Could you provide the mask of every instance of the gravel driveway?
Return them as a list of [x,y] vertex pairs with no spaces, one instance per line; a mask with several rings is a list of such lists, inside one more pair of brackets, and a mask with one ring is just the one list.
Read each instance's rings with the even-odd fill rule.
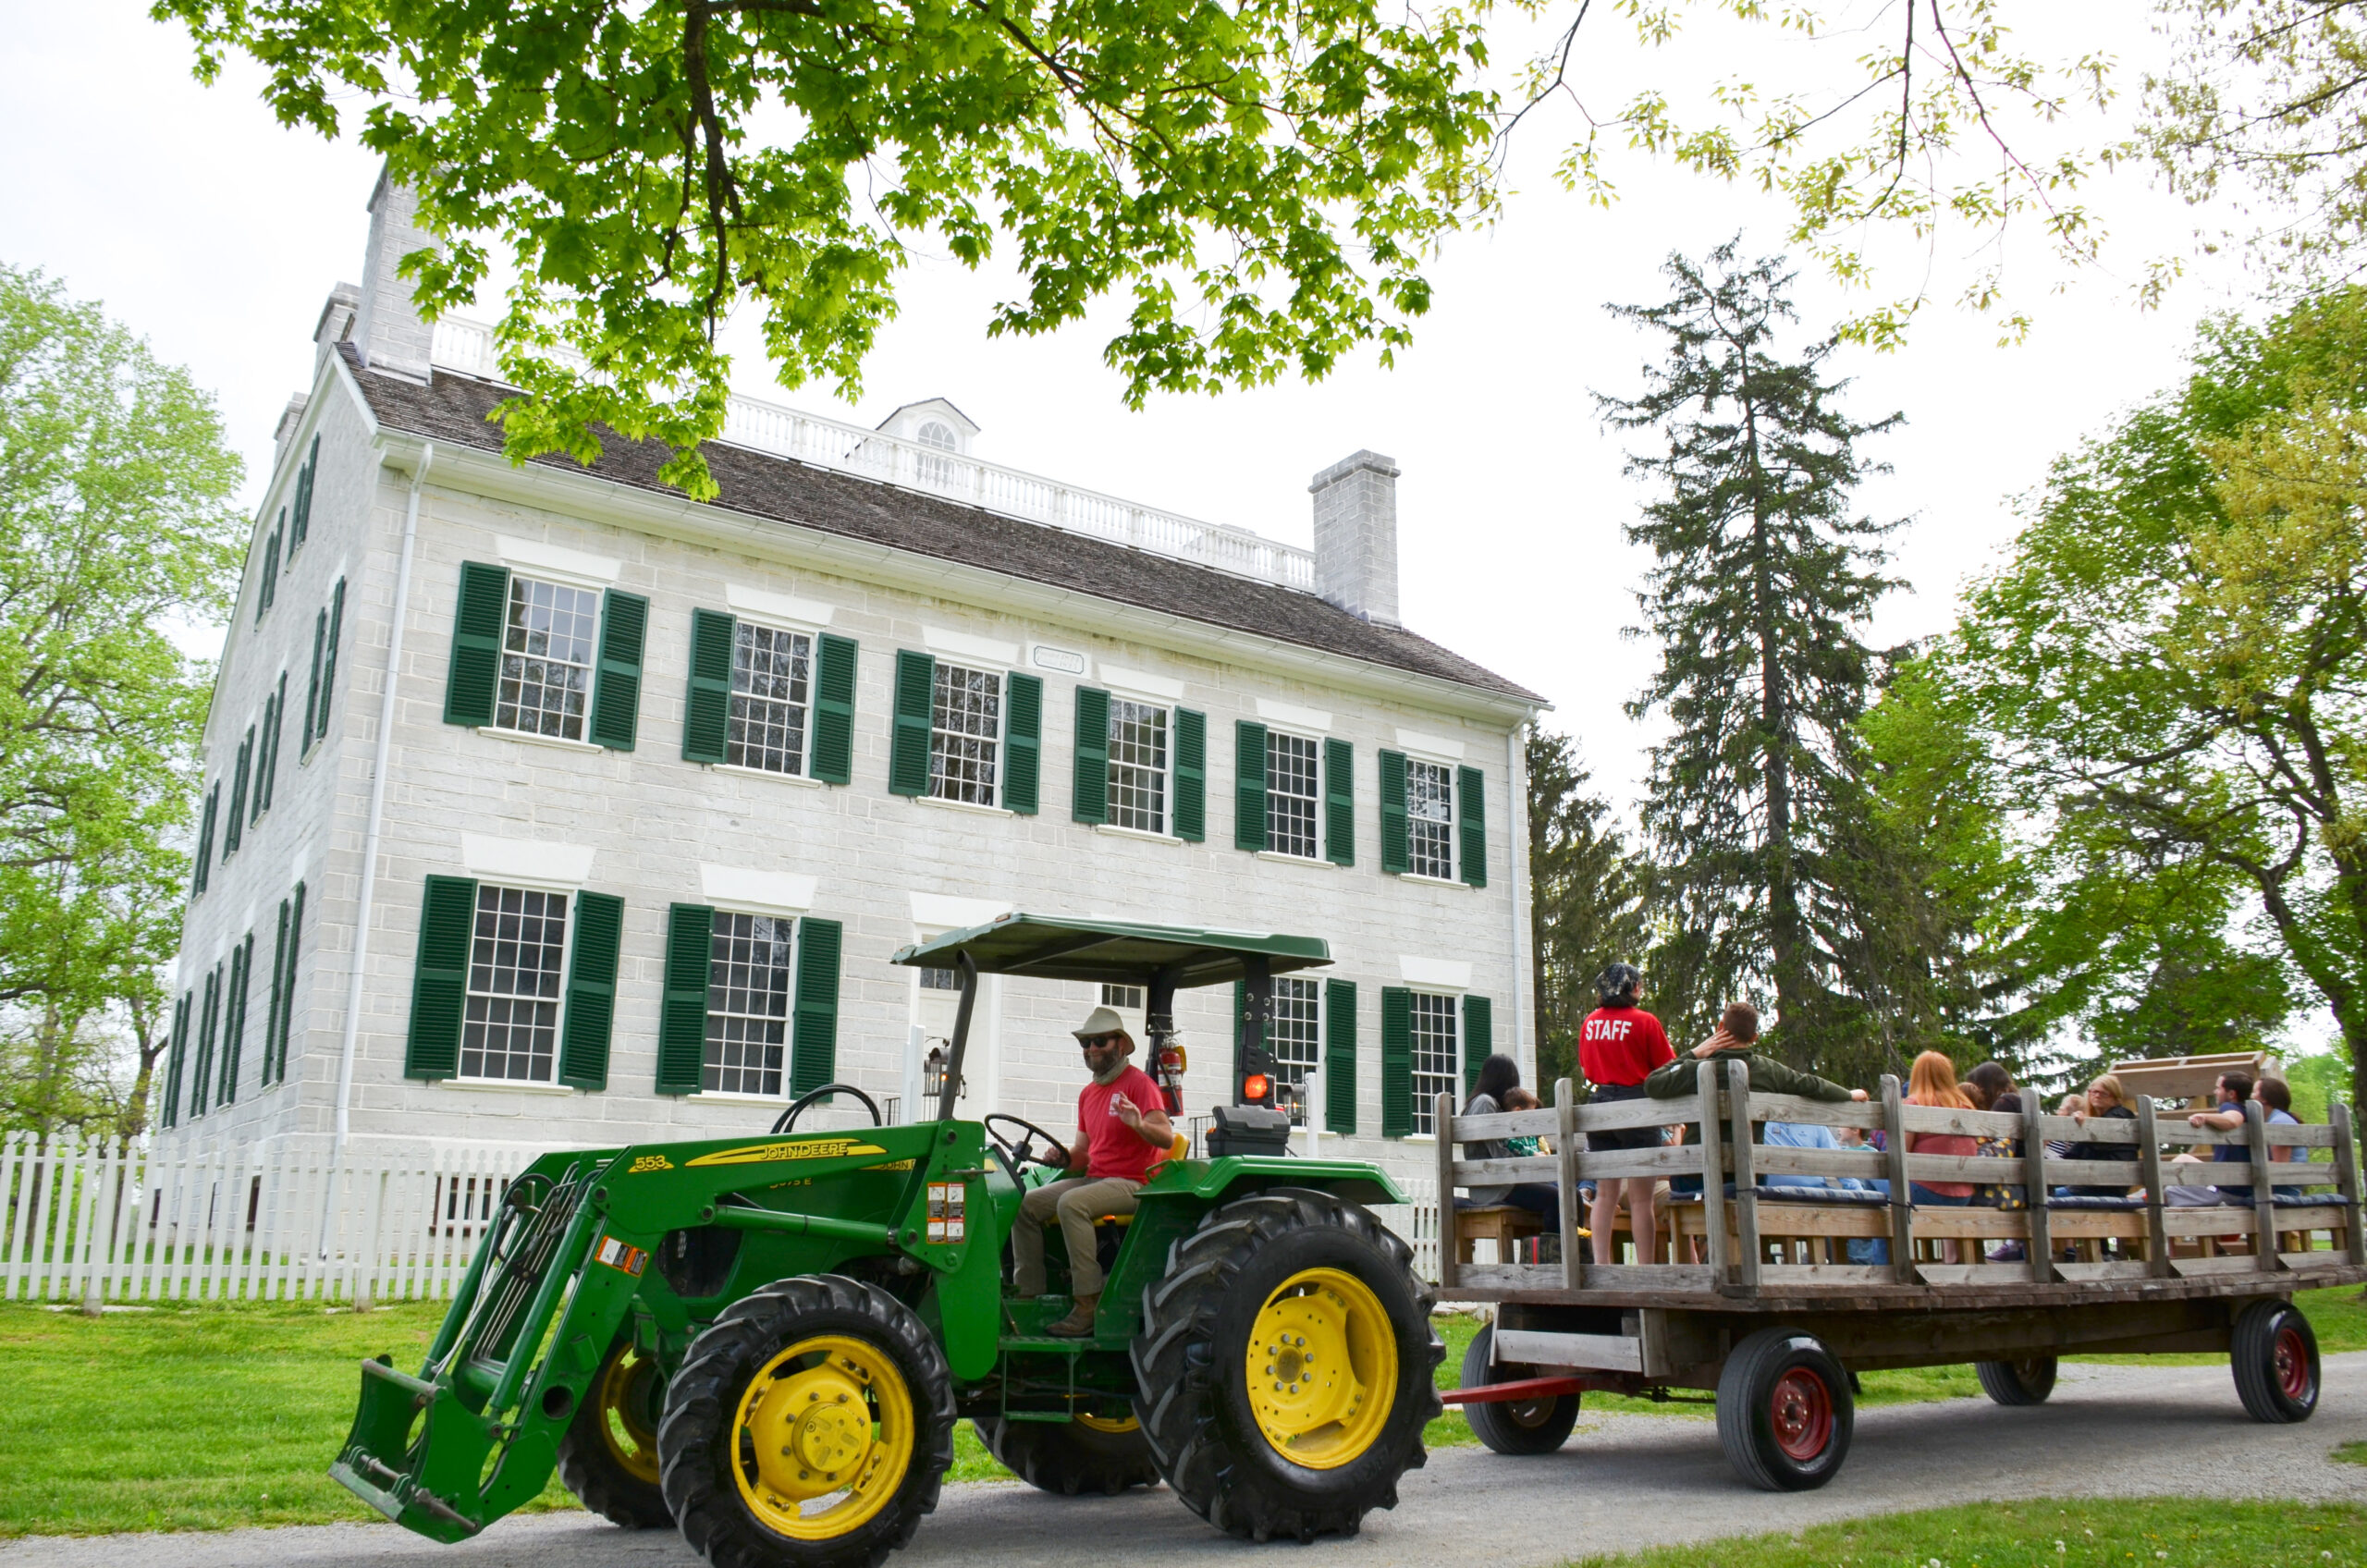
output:
[[[1113,1499],[1053,1498],[1015,1482],[953,1485],[893,1568],[1153,1568],[1270,1562],[1274,1553],[1315,1568],[1546,1568],[1579,1555],[1769,1530],[1949,1501],[2054,1494],[2198,1494],[2255,1499],[2367,1500],[2367,1467],[2328,1460],[2336,1444],[2367,1439],[2367,1352],[2327,1358],[2324,1399],[2315,1418],[2300,1426],[2256,1426],[2242,1413],[2225,1366],[2069,1366],[2048,1405],[2011,1411],[1975,1399],[1860,1412],[1852,1452],[1841,1476],[1822,1491],[1782,1496],[1746,1489],[1726,1468],[1710,1421],[1619,1415],[1585,1420],[1559,1455],[1515,1461],[1475,1448],[1442,1451],[1402,1484],[1399,1508],[1367,1516],[1362,1536],[1305,1547],[1235,1543],[1185,1513],[1163,1488]],[[627,1533],[571,1513],[504,1520],[466,1546],[436,1547],[386,1524],[0,1542],[0,1568],[323,1568],[356,1562],[386,1568],[693,1568],[702,1561],[670,1532]]]

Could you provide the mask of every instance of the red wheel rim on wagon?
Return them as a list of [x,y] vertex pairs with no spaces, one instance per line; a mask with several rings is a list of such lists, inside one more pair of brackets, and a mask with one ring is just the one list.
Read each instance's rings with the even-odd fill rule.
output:
[[1772,1434],[1779,1449],[1790,1459],[1803,1463],[1816,1458],[1829,1446],[1834,1430],[1832,1396],[1823,1379],[1807,1367],[1794,1367],[1780,1378],[1771,1395],[1769,1415]]

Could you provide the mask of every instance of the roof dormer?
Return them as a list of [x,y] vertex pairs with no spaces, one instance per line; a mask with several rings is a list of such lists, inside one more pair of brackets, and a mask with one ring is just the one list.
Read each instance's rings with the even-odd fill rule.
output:
[[876,428],[883,434],[950,453],[969,455],[972,440],[981,429],[948,399],[935,398],[901,406],[887,416]]

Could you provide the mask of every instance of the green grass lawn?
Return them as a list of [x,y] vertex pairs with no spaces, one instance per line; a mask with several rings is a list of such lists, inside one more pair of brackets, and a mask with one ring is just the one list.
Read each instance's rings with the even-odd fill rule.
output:
[[[290,1303],[166,1306],[92,1318],[21,1305],[0,1305],[0,1364],[7,1367],[9,1398],[0,1402],[0,1536],[219,1528],[375,1517],[324,1474],[352,1420],[362,1356],[389,1352],[399,1366],[416,1367],[444,1313],[441,1304],[399,1304],[364,1316]],[[1867,1374],[1863,1403],[1894,1404],[1977,1393],[1969,1366]],[[2367,1309],[2349,1289],[2302,1297],[2326,1353],[2367,1348]],[[1006,1478],[966,1422],[958,1430],[952,1480]],[[1440,1320],[1448,1353],[1437,1374],[1441,1389],[1454,1386],[1477,1320],[1454,1315]],[[1707,1418],[1711,1408],[1589,1395],[1586,1410]],[[1452,1410],[1429,1424],[1425,1439],[1436,1449],[1476,1442],[1461,1413]],[[554,1481],[533,1508],[575,1506]]]
[[1666,1548],[1632,1555],[1587,1558],[1577,1568],[2312,1568],[2367,1562],[2367,1510],[2358,1506],[2167,1499],[2113,1499],[1969,1504],[1815,1526],[1802,1531]]

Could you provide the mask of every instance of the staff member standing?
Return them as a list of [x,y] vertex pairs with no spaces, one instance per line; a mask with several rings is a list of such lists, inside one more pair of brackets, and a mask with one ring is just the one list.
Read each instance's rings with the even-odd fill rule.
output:
[[[1645,1097],[1644,1082],[1653,1069],[1674,1058],[1661,1021],[1638,1006],[1644,980],[1634,965],[1613,962],[1598,979],[1599,1008],[1583,1022],[1579,1042],[1579,1065],[1597,1104]],[[1590,1217],[1596,1262],[1612,1264],[1613,1228],[1624,1186],[1639,1263],[1654,1262],[1656,1226],[1652,1177],[1599,1180]],[[1587,1133],[1589,1151],[1650,1149],[1662,1144],[1662,1129],[1655,1126]]]

